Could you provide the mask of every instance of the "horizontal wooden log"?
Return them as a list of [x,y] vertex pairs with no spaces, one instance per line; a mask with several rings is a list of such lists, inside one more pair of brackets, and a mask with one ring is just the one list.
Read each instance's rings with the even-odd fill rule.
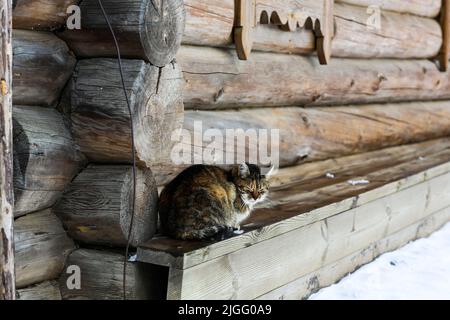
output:
[[[130,118],[123,90],[117,61],[113,59],[89,59],[79,61],[72,82],[69,87],[72,129],[75,139],[82,151],[92,161],[114,163],[132,163]],[[163,68],[158,68],[139,60],[123,60],[125,83],[131,106],[137,160],[142,164],[150,165],[167,162],[170,156],[171,143],[171,135],[173,131],[182,127],[183,115],[182,87],[183,83],[181,70],[177,64],[170,64]]]
[[[91,165],[80,173],[69,186],[61,199],[55,207],[54,211],[62,221],[72,238],[85,243],[113,246],[123,246],[127,244],[130,222],[133,214],[132,209],[133,184],[132,167],[127,165],[123,166],[110,166]],[[157,191],[155,182],[150,169],[137,169],[136,202],[133,227],[131,235],[131,244],[135,246],[151,238],[156,231],[157,217]]]
[[64,263],[67,256],[75,247],[73,241],[68,237],[59,220],[50,210],[46,210],[16,219],[15,224],[15,244],[16,266],[16,287],[23,288],[41,282],[58,278],[63,269]]
[[[80,267],[81,275],[81,289],[75,289],[71,290],[67,288],[67,280],[70,275],[64,272],[60,279],[60,287],[63,300],[123,300],[123,265],[124,261],[123,254],[105,251],[101,251],[80,249],[73,252],[68,258],[66,264],[67,266],[76,265]],[[127,266],[126,283],[126,296],[127,300],[136,300],[159,299],[165,298],[160,287],[167,275],[167,271],[159,267],[137,263],[129,262]]]
[[42,283],[32,286],[18,290],[18,300],[46,300],[44,301],[53,300],[62,300],[61,294],[59,289],[59,285],[58,281],[47,281]]
[[[140,247],[138,251],[138,260],[159,265],[169,265],[178,269],[186,269],[269,239],[349,210],[366,205],[373,201],[392,195],[421,183],[425,180],[437,178],[450,172],[450,139],[446,138],[422,143],[385,149],[369,153],[297,166],[280,170],[273,179],[268,201],[259,206],[241,228],[245,233],[219,242],[178,241],[163,237],[156,237]],[[437,211],[440,204],[446,205],[444,201],[450,201],[445,194],[450,186],[439,185],[443,189],[435,188],[429,192],[429,197],[442,198],[442,202],[437,201],[427,209],[431,212]],[[404,216],[392,222],[392,228],[397,223],[409,218]],[[359,183],[351,183],[351,181],[362,181]]]
[[54,109],[29,106],[15,106],[13,110],[14,154],[14,167],[15,217],[35,211],[41,210],[52,206],[62,194],[65,188],[79,171],[84,164],[84,157],[79,151],[73,141],[69,130],[66,126],[62,116]]
[[77,4],[79,0],[14,0],[13,21],[13,27],[17,29],[49,30],[54,30],[59,28],[66,23],[66,20],[68,16],[67,9],[72,5]]
[[407,13],[421,16],[432,17],[436,17],[439,13],[441,6],[441,0],[391,0],[387,1],[381,0],[335,0],[338,2],[347,3],[365,7],[374,6],[380,7],[383,10],[387,10],[394,11],[402,13]]
[[[181,143],[192,163],[198,146],[204,156],[210,143],[205,141],[202,146],[194,140],[195,123],[201,124],[203,134],[210,129],[219,130],[223,138],[222,147],[217,146],[217,153],[222,156],[223,161],[229,158],[234,159],[234,140],[226,139],[226,129],[241,129],[245,132],[241,136],[252,136],[246,130],[279,129],[279,142],[272,143],[269,139],[267,148],[258,145],[258,141],[255,141],[255,147],[247,141],[245,148],[235,150],[237,155],[249,159],[249,151],[256,155],[262,150],[279,150],[279,163],[282,168],[304,162],[310,162],[370,151],[388,147],[448,136],[450,132],[450,101],[440,102],[419,102],[383,105],[347,106],[328,108],[277,108],[249,109],[229,111],[186,111],[184,127],[191,135]],[[164,185],[186,166],[176,166],[172,161],[152,168],[158,185]],[[214,163],[205,156],[202,161]]]
[[336,4],[335,9],[335,16],[336,32],[333,40],[332,51],[334,56],[345,58],[395,58],[400,59],[423,58],[434,58],[438,53],[442,44],[442,30],[436,20],[414,16],[382,11],[379,28],[369,25],[369,14],[366,7],[359,7],[343,4]]
[[[336,2],[334,11],[335,19],[335,36],[333,40],[333,46],[332,55],[336,57],[369,58],[428,58],[437,56],[442,43],[442,32],[438,22],[432,19],[383,11],[381,17],[381,29],[370,28],[367,24],[370,16],[367,12],[367,7],[354,6]],[[234,22],[234,0],[214,0],[210,1],[190,0],[185,0],[186,12],[186,27],[183,39],[183,44],[219,47],[231,47],[233,43],[232,33]],[[258,25],[254,33],[254,50],[300,54],[315,52],[315,40],[312,32],[302,29],[296,32],[281,32],[277,26]]]
[[450,98],[450,79],[448,73],[441,73],[433,62],[425,60],[382,60],[332,59],[328,66],[320,66],[315,58],[293,55],[253,52],[250,60],[244,62],[238,60],[234,51],[230,50],[185,46],[180,49],[177,59],[184,73],[185,85],[184,103],[187,109],[215,109],[263,106],[284,106],[339,105],[355,103],[370,103],[446,99]]
[[[312,189],[316,187],[322,187],[332,183],[344,182],[353,178],[361,176],[380,169],[418,160],[425,161],[428,156],[432,154],[441,154],[444,162],[446,161],[445,154],[450,155],[450,139],[447,137],[418,143],[396,146],[354,155],[313,162],[280,169],[271,179],[270,183],[272,193],[282,197],[283,193],[279,191],[294,185]],[[433,166],[439,164],[433,162]]]
[[[108,15],[112,26],[116,34],[122,57],[143,59],[159,67],[163,67],[172,61],[181,43],[185,22],[185,12],[182,0],[168,0],[156,2],[152,0],[134,0],[130,1],[116,0],[108,0],[103,3],[104,8]],[[117,56],[115,45],[109,29],[97,0],[85,0],[80,4],[82,20],[82,28],[78,30],[67,30],[60,35],[68,44],[78,57],[113,57]]]
[[22,30],[13,30],[13,84],[14,90],[13,103],[25,105],[55,106],[59,99],[63,88],[72,74],[75,66],[76,60],[64,42],[51,33],[47,32],[37,32]]

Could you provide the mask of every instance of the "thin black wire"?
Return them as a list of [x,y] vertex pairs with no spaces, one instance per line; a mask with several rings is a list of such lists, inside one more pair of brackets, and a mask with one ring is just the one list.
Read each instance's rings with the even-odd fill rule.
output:
[[126,300],[126,273],[128,258],[129,250],[131,242],[131,234],[133,226],[134,220],[135,210],[136,188],[136,159],[135,150],[134,129],[132,113],[131,106],[126,89],[123,73],[123,71],[120,50],[118,42],[115,34],[108,17],[102,4],[102,0],[98,0],[98,3],[101,9],[106,22],[111,32],[115,45],[117,53],[118,62],[122,85],[125,96],[129,114],[130,118],[131,137],[132,147],[133,169],[132,167],[133,179],[132,208],[130,223],[128,233],[127,242],[124,259],[123,272],[123,299]]

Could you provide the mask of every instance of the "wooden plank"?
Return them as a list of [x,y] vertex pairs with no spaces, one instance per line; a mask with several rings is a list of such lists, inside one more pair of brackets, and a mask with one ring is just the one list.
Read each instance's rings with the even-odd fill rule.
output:
[[[332,45],[332,57],[373,58],[431,58],[436,56],[439,51],[442,41],[442,33],[438,22],[432,19],[382,10],[380,17],[381,29],[369,28],[368,23],[370,16],[367,9],[369,4],[362,7],[343,3],[335,3],[334,22],[336,30]],[[234,0],[212,0],[208,1],[196,0],[184,0],[186,11],[186,26],[183,38],[183,44],[189,45],[219,47],[233,47]],[[282,32],[277,25],[258,24],[252,31],[253,49],[257,51],[280,52],[294,54],[312,54],[316,49],[316,38],[312,32],[303,28],[299,29],[295,32]],[[302,5],[305,1],[299,2],[289,1],[289,5],[283,2],[286,7]],[[440,0],[432,0],[437,6],[439,12]],[[314,1],[313,5],[319,5],[322,1]],[[421,11],[426,12],[427,8]]]
[[450,99],[450,78],[448,74],[440,72],[434,63],[428,60],[350,59],[332,59],[327,67],[320,66],[314,58],[305,56],[258,52],[253,53],[250,60],[244,62],[238,60],[235,53],[231,50],[189,46],[182,46],[176,58],[183,71],[185,83],[184,98],[186,109],[215,109],[257,107],[339,105],[377,103]]
[[[165,238],[156,238],[141,246],[138,250],[138,257],[140,261],[183,269],[191,267],[255,244],[268,239],[348,210],[359,207],[377,199],[382,198],[420,183],[425,180],[445,174],[450,170],[450,150],[444,147],[441,152],[436,151],[423,158],[417,154],[413,154],[403,162],[391,167],[385,163],[377,163],[381,167],[373,171],[368,167],[355,169],[354,174],[344,169],[334,171],[337,179],[322,178],[327,173],[323,171],[321,176],[318,180],[322,179],[314,191],[310,189],[314,179],[306,179],[304,184],[287,184],[285,189],[279,188],[270,197],[274,200],[264,208],[257,209],[245,223],[243,229],[245,233],[216,243],[204,242],[186,242]],[[354,186],[348,183],[349,179],[359,180],[367,179],[370,183]],[[393,154],[391,149],[387,154]],[[417,150],[421,149],[416,145]]]
[[422,237],[426,237],[450,221],[450,207],[448,207],[423,219],[389,236],[371,244],[365,248],[349,255],[335,262],[322,267],[283,286],[260,296],[256,299],[265,300],[293,300],[306,299],[310,295],[320,289],[331,285],[348,274],[354,271],[361,266],[372,261],[380,255],[386,252],[392,251],[407,244],[408,242]]
[[[180,283],[169,283],[168,298],[193,299],[253,299],[345,257],[353,253],[368,247],[373,243],[391,235],[389,228],[390,222],[386,208],[388,203],[392,212],[410,210],[414,218],[404,221],[401,229],[406,228],[412,224],[432,215],[427,209],[431,206],[439,206],[432,201],[438,201],[442,209],[450,206],[450,197],[428,200],[423,191],[435,186],[439,188],[444,184],[447,196],[450,192],[450,172],[446,174],[423,182],[419,184],[362,206],[343,213],[345,215],[355,215],[356,222],[349,219],[345,220],[343,229],[339,226],[339,235],[337,239],[330,232],[328,223],[333,217],[313,223],[289,232],[185,270],[182,275],[181,291],[170,290],[172,286],[180,286]],[[410,207],[403,199],[420,197],[419,206]],[[373,224],[372,214],[382,218]],[[351,224],[353,228],[345,228],[345,224]]]
[[13,205],[13,181],[12,134],[12,47],[11,40],[12,0],[2,0],[0,3],[0,26],[1,30],[0,45],[0,78],[1,83],[0,110],[0,280],[0,300],[15,300],[14,250]]

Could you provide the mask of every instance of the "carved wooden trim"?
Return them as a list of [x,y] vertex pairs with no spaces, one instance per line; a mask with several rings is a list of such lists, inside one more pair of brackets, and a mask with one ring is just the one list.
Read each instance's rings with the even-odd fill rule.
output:
[[253,30],[259,24],[269,24],[278,25],[281,31],[294,32],[299,28],[305,28],[313,31],[316,38],[316,50],[321,64],[328,64],[331,56],[331,43],[334,32],[333,10],[334,6],[334,0],[236,0],[234,39],[238,56],[242,60],[247,60],[252,50],[253,42]]
[[450,0],[442,0],[441,19],[441,23],[443,34],[443,43],[440,55],[440,67],[442,71],[448,71],[449,67],[450,49]]

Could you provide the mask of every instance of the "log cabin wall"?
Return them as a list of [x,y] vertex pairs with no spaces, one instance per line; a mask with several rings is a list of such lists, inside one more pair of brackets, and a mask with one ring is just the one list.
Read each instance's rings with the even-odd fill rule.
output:
[[[174,58],[180,44],[184,27],[185,10],[182,1],[164,1],[162,7],[155,7],[150,0],[123,1],[111,0],[103,2],[119,41],[123,60],[124,79],[133,114],[130,119],[121,84],[114,43],[97,2],[65,0],[39,1],[17,0],[14,5],[14,17],[14,179],[16,230],[15,236],[17,261],[16,265],[18,297],[22,299],[102,298],[119,300],[122,296],[122,280],[123,250],[126,243],[131,214],[132,181],[130,120],[135,128],[136,156],[139,167],[137,171],[137,192],[135,222],[131,238],[132,247],[149,238],[156,232],[156,218],[157,190],[150,165],[167,163],[171,146],[170,133],[183,125],[182,73]],[[153,297],[154,278],[160,275],[160,268],[130,263],[127,274],[127,298],[132,299]],[[64,266],[77,265],[86,270],[82,285],[87,291],[68,291],[66,283],[68,275]],[[80,5],[84,28],[76,32],[66,31],[67,10],[70,5]],[[105,154],[100,159],[91,156],[100,150]],[[140,283],[153,283],[149,290]],[[89,266],[88,258],[98,262]]]
[[[131,102],[133,114],[130,120],[123,94],[114,46],[96,1],[53,0],[37,1],[17,0],[14,11],[13,32],[14,66],[14,175],[16,226],[17,284],[21,299],[120,299],[122,295],[122,255],[130,219],[131,153],[130,121],[134,123],[138,171],[136,223],[132,233],[132,245],[136,246],[156,233],[157,187],[162,187],[184,167],[172,164],[169,154],[174,144],[170,133],[182,127],[192,132],[194,121],[202,121],[204,129],[261,128],[280,128],[280,164],[285,170],[302,171],[305,163],[311,164],[413,143],[420,143],[450,136],[450,79],[448,73],[440,72],[436,60],[444,41],[438,18],[442,0],[410,0],[381,1],[381,30],[367,28],[367,7],[378,1],[354,0],[335,1],[332,58],[329,65],[321,66],[315,55],[316,44],[312,31],[280,32],[277,26],[258,25],[254,32],[253,51],[248,61],[239,61],[232,41],[236,0],[165,0],[163,8],[153,7],[148,0],[104,0],[105,7],[117,32],[123,56],[125,84]],[[129,262],[127,296],[134,299],[159,297],[158,277],[167,277],[167,269]],[[85,270],[81,291],[67,290],[64,265],[79,265]],[[82,30],[65,30],[66,8],[73,4],[81,4]],[[161,11],[168,16],[163,22],[157,19]],[[144,27],[152,20],[150,31]]]

